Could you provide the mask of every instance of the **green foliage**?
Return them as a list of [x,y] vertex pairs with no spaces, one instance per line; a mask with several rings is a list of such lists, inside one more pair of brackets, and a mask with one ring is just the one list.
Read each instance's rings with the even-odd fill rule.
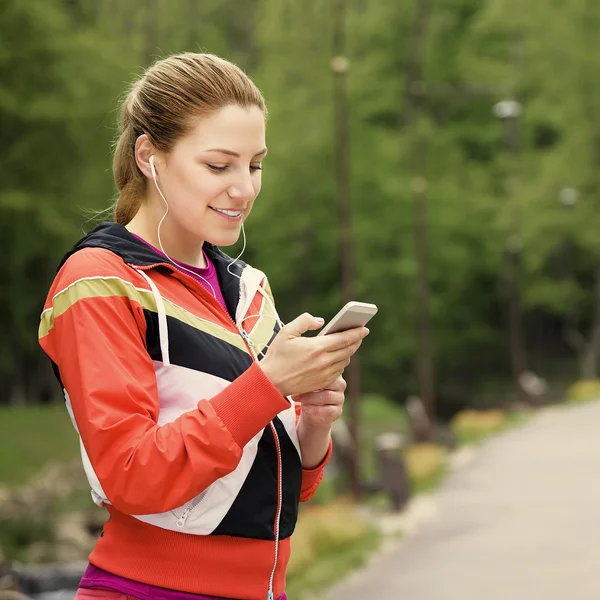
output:
[[382,536],[378,529],[367,522],[355,506],[349,503],[335,502],[326,507],[305,508],[301,511],[297,527],[292,539],[292,554],[288,570],[286,591],[290,598],[307,598],[316,592],[322,594],[327,587],[364,563],[367,557],[379,546]]
[[380,544],[381,535],[377,530],[371,529],[368,533],[355,542],[348,544],[322,555],[304,571],[289,577],[286,589],[289,598],[309,598],[311,593],[317,593],[325,589],[352,572],[362,567]]
[[[516,0],[442,0],[432,3],[425,30],[422,72],[426,84],[420,116],[411,127],[405,123],[408,65],[412,51],[418,3],[351,0],[346,15],[352,207],[357,256],[357,299],[378,303],[379,310],[361,354],[364,388],[400,402],[417,390],[415,328],[417,280],[414,247],[415,223],[411,182],[416,175],[427,177],[429,276],[431,291],[431,313],[439,404],[444,417],[482,397],[490,379],[506,381],[510,377],[503,262],[508,236],[517,230],[523,241],[521,287],[524,327],[532,365],[542,375],[551,379],[556,361],[574,362],[573,329],[588,339],[595,307],[594,279],[600,255],[597,219],[600,197],[600,127],[595,100],[600,90],[597,26],[600,21],[600,6],[588,0],[565,3],[542,0],[524,10]],[[40,312],[60,255],[92,224],[88,211],[109,207],[113,194],[109,162],[118,100],[133,79],[157,57],[184,50],[205,50],[233,59],[250,72],[266,95],[270,113],[263,189],[248,223],[248,246],[244,258],[267,272],[283,319],[288,322],[304,310],[330,318],[341,306],[338,213],[334,165],[332,45],[333,3],[325,0],[172,1],[150,0],[143,5],[126,0],[5,0],[0,9],[0,119],[3,141],[0,151],[0,240],[5,258],[0,265],[0,326],[0,391],[7,402],[51,397],[57,387],[34,339]],[[493,104],[515,94],[523,104],[518,157],[507,151],[505,123],[493,117]],[[563,188],[576,188],[580,196],[570,209],[558,201]],[[418,139],[427,146],[419,165],[414,159]]]
[[[392,432],[401,433],[408,433],[408,418],[404,408],[394,403],[387,397],[377,394],[367,394],[362,397],[359,409],[360,429],[360,470],[364,480],[371,481],[377,477],[375,450],[375,439],[380,434]],[[348,418],[348,410],[344,415]]]
[[509,428],[523,424],[527,419],[530,413],[526,410],[514,410],[507,413],[502,411],[493,409],[489,410],[479,410],[477,411],[468,409],[460,412],[453,418],[450,424],[459,445],[474,445],[479,443],[491,436],[503,432]]
[[0,408],[0,486],[10,486],[22,484],[50,463],[79,457],[79,442],[64,405],[54,407],[32,406],[25,408]]

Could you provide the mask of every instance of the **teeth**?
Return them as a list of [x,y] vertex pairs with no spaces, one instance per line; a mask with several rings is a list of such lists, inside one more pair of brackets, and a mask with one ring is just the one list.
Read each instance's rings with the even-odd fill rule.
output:
[[213,210],[232,217],[236,217],[241,215],[241,211],[235,211],[220,209],[213,208]]

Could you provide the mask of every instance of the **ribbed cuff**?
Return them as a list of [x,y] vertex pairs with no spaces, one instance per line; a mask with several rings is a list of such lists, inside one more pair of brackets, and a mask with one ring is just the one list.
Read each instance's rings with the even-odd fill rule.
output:
[[323,477],[326,464],[329,462],[332,452],[332,443],[331,440],[326,454],[322,462],[318,466],[313,469],[302,469],[301,495],[300,500],[303,502],[309,499],[315,492],[319,484]]
[[243,447],[278,414],[290,407],[290,403],[278,391],[264,373],[258,363],[254,363],[251,367],[210,401],[215,411],[239,446]]

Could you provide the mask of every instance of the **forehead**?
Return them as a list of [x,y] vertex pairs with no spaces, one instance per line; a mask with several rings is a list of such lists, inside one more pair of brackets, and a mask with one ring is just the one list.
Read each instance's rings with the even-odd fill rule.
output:
[[226,148],[242,155],[247,154],[252,156],[265,147],[265,120],[263,112],[257,106],[243,107],[236,105],[227,106],[208,116],[196,119],[186,136],[180,140],[181,145],[199,151],[215,148]]

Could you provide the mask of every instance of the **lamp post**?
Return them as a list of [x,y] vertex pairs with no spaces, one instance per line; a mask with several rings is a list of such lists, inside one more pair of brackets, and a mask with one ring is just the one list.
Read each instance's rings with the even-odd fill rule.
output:
[[[565,222],[562,229],[563,249],[561,254],[563,275],[567,281],[573,283],[573,273],[570,264],[571,255],[570,248],[570,233],[568,229],[570,226],[570,222]],[[564,187],[559,190],[558,195],[558,201],[563,206],[565,211],[570,214],[578,200],[579,196],[579,192],[576,188],[570,187]]]
[[493,108],[494,115],[503,123],[505,142],[506,147],[511,157],[510,174],[508,181],[509,207],[509,231],[505,243],[504,262],[505,288],[507,301],[510,356],[513,378],[521,400],[528,401],[528,395],[522,385],[522,375],[526,370],[526,355],[522,324],[522,310],[520,298],[520,287],[519,282],[522,241],[520,230],[520,220],[518,204],[514,201],[517,179],[517,164],[520,144],[519,133],[520,117],[522,113],[522,104],[514,99],[507,99],[495,104]]

